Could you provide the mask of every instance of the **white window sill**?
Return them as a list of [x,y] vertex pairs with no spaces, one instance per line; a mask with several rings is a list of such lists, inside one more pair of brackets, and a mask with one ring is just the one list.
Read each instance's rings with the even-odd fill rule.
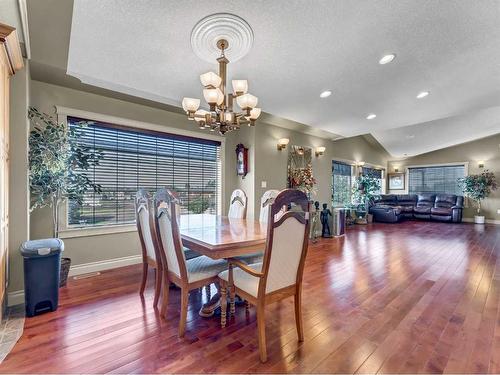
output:
[[68,238],[87,237],[92,236],[96,236],[121,233],[132,232],[138,231],[135,224],[126,224],[122,225],[114,225],[98,227],[80,228],[69,228],[59,231],[59,238],[63,239]]

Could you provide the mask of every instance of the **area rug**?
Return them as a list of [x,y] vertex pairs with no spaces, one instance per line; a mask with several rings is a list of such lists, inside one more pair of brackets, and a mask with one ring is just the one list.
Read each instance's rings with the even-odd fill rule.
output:
[[0,324],[0,364],[10,352],[13,348],[19,339],[22,335],[24,326],[25,316],[25,312],[24,305],[21,304],[8,308],[3,320]]

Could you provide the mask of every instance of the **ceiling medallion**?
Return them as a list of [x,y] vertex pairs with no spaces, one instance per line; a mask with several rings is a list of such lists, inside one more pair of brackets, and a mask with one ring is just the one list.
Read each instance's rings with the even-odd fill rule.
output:
[[[253,40],[253,34],[247,23],[235,15],[220,14],[203,18],[193,30],[191,40],[193,45],[193,35],[208,35],[209,40],[207,46],[211,46],[210,41],[214,38],[216,47],[221,55],[216,59],[219,64],[219,74],[210,71],[199,76],[203,87],[203,95],[211,110],[200,109],[200,99],[192,98],[183,98],[182,106],[187,115],[189,120],[194,120],[198,125],[200,129],[208,129],[212,131],[217,131],[222,135],[230,131],[237,130],[242,125],[254,126],[257,119],[260,115],[261,109],[256,107],[258,98],[248,93],[248,80],[232,80],[233,93],[229,93],[226,88],[227,76],[227,66],[229,62],[225,52],[231,50],[231,43],[228,39],[234,38],[234,34],[230,33],[230,27],[224,27],[224,24],[212,26],[213,16],[221,17],[232,16],[231,20],[239,19],[247,26],[252,38],[247,40]],[[250,49],[251,41],[246,50],[241,50],[241,43],[232,49],[234,58],[241,58]],[[233,107],[235,99],[242,112],[233,111]],[[230,36],[227,40],[224,35],[217,33],[223,31]],[[210,49],[200,49],[200,51],[207,51]],[[199,57],[205,58],[203,54]]]
[[219,40],[223,39],[229,42],[225,49],[225,56],[232,62],[236,62],[247,54],[253,45],[254,37],[252,29],[248,23],[240,17],[229,13],[217,13],[206,17],[200,20],[194,27],[191,33],[191,45],[193,50],[197,56],[206,61],[211,63],[218,57],[220,50],[217,44]]

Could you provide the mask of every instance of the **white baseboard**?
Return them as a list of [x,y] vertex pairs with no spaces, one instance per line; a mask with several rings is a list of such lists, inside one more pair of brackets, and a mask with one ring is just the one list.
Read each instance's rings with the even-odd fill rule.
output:
[[[112,269],[140,263],[142,262],[142,255],[133,255],[135,256],[130,256],[95,262],[88,263],[71,266],[70,269],[69,276],[73,276]],[[24,303],[24,290],[17,290],[19,291],[9,292],[7,296],[8,300],[8,306],[12,306]]]
[[93,262],[77,265],[71,266],[69,276],[72,276],[95,272],[111,269],[122,267],[130,265],[142,263],[142,255],[134,255],[132,256],[124,257],[101,261]]
[[14,306],[20,304],[24,304],[24,290],[17,290],[19,291],[10,292],[8,293],[7,298],[7,304],[10,308],[10,306]]
[[[485,223],[490,224],[500,225],[500,220],[491,219],[487,219],[486,218]],[[474,223],[474,218],[463,218],[462,221],[465,222],[470,223]]]

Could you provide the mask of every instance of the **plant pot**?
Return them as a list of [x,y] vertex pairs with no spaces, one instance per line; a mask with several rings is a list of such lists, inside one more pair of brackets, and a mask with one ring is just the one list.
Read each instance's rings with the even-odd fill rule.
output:
[[63,287],[66,286],[67,281],[71,263],[71,259],[63,257],[62,259],[61,257],[60,279],[59,287]]
[[485,222],[485,216],[481,216],[475,215],[474,218],[474,223],[477,224],[484,224]]

